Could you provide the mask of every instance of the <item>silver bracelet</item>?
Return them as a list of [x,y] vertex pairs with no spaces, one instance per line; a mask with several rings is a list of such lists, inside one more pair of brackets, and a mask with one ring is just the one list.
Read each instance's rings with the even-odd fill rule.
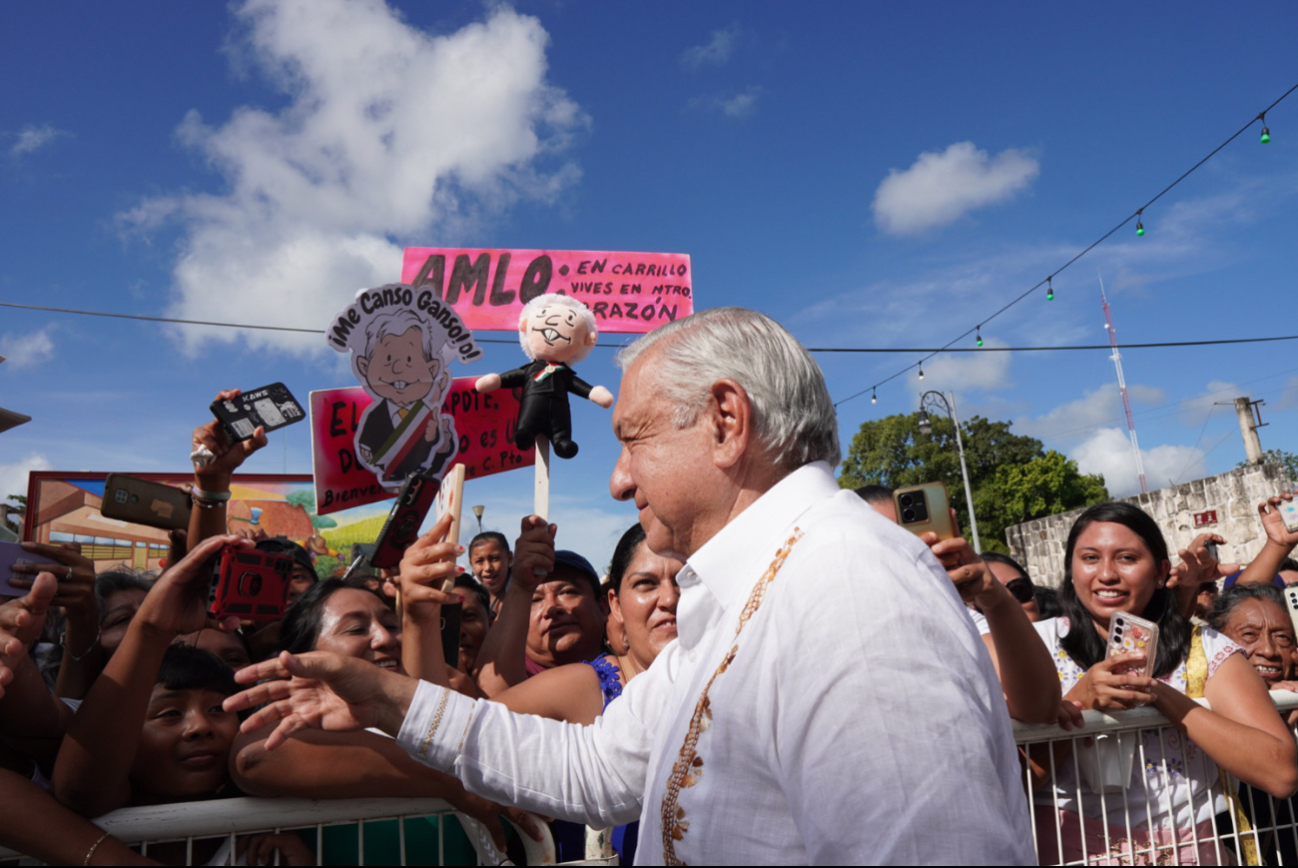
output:
[[191,494],[196,501],[206,501],[210,503],[223,503],[230,500],[232,494],[228,491],[222,492],[208,492],[201,489],[196,486],[191,486]]
[[99,645],[102,635],[102,625],[101,623],[95,637],[85,651],[79,656],[74,654],[67,645],[66,638],[66,628],[60,638],[60,643],[68,657],[75,662],[79,662],[92,652]]

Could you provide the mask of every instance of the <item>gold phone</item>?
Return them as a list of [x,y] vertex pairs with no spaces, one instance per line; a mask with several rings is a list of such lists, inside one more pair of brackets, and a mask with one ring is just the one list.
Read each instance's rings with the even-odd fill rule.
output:
[[952,520],[948,493],[944,483],[939,481],[901,488],[894,493],[894,503],[898,524],[917,535],[932,532],[941,540],[953,538],[958,535]]

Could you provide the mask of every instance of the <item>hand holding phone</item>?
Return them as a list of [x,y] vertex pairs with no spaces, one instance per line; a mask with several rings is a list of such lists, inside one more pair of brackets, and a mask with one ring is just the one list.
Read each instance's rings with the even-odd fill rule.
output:
[[167,530],[188,529],[192,504],[189,492],[176,487],[119,473],[112,473],[107,476],[100,512],[105,517]]
[[275,383],[268,386],[215,401],[209,407],[231,439],[237,442],[252,439],[258,427],[268,432],[305,420],[306,415],[301,406],[283,383]]
[[27,551],[20,543],[0,542],[0,596],[11,597],[21,597],[27,594],[29,590],[11,585],[11,579],[30,580],[36,577],[23,571],[15,572],[12,568],[17,565],[50,565],[49,571],[59,577],[68,567],[53,558]]
[[894,505],[898,524],[915,534],[935,533],[940,541],[958,536],[951,514],[949,498],[945,484],[939,481],[901,488],[894,493]]
[[273,621],[283,617],[294,560],[290,557],[272,554],[240,545],[226,545],[218,552],[209,598],[209,614],[219,620],[235,616],[242,621]]
[[1114,668],[1114,674],[1136,674],[1147,678],[1152,676],[1157,647],[1159,628],[1157,624],[1126,612],[1117,612],[1111,617],[1106,652],[1106,658],[1112,658],[1129,653],[1142,653],[1146,658],[1140,665],[1132,664]]
[[405,481],[391,510],[388,518],[374,543],[370,561],[371,565],[377,569],[389,569],[399,566],[406,551],[419,537],[419,529],[436,499],[441,484],[435,477],[412,474]]

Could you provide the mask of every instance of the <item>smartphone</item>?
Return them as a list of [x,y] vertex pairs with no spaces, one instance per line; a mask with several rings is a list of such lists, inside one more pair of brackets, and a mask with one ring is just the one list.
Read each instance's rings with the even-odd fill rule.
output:
[[392,508],[388,518],[375,541],[370,562],[375,569],[398,567],[407,548],[417,540],[420,527],[436,499],[440,486],[439,481],[434,477],[415,474],[408,477],[402,487]]
[[252,438],[257,427],[262,427],[269,432],[303,420],[307,416],[299,403],[282,383],[276,383],[255,390],[241,393],[236,399],[214,401],[209,407],[229,436],[236,441],[242,441]]
[[1220,562],[1219,547],[1217,543],[1210,542],[1205,544],[1206,552],[1216,561]]
[[1155,623],[1125,612],[1117,612],[1111,618],[1107,646],[1106,657],[1111,658],[1128,652],[1141,652],[1145,654],[1146,659],[1143,665],[1129,665],[1113,670],[1118,674],[1133,673],[1148,677],[1152,675],[1156,654],[1159,629]]
[[1298,584],[1284,587],[1283,593],[1295,631],[1298,632]]
[[188,528],[192,506],[191,497],[187,491],[165,484],[141,479],[124,474],[112,473],[107,476],[100,512],[105,517],[167,530]]
[[17,542],[0,542],[0,596],[25,596],[29,590],[12,587],[10,580],[14,578],[35,579],[34,575],[13,573],[12,567],[19,564],[51,564],[56,568],[52,571],[58,576],[65,569],[62,564],[54,559],[28,551]]
[[1298,532],[1298,497],[1292,500],[1283,500],[1275,507],[1286,527],[1291,532]]
[[934,531],[940,540],[953,538],[958,535],[951,518],[949,496],[943,482],[931,482],[920,485],[901,488],[894,493],[894,503],[898,524],[917,535]]
[[288,557],[233,545],[223,547],[217,555],[209,599],[209,613],[217,619],[233,615],[241,620],[265,621],[274,620],[283,616],[294,559]]

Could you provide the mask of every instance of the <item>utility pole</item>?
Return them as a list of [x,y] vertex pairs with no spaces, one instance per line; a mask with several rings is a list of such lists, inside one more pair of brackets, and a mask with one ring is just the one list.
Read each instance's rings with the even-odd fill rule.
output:
[[1260,414],[1260,407],[1265,401],[1250,401],[1249,397],[1245,396],[1234,399],[1234,403],[1245,448],[1247,466],[1260,466],[1264,461],[1262,449],[1257,429],[1268,424],[1261,421]]

